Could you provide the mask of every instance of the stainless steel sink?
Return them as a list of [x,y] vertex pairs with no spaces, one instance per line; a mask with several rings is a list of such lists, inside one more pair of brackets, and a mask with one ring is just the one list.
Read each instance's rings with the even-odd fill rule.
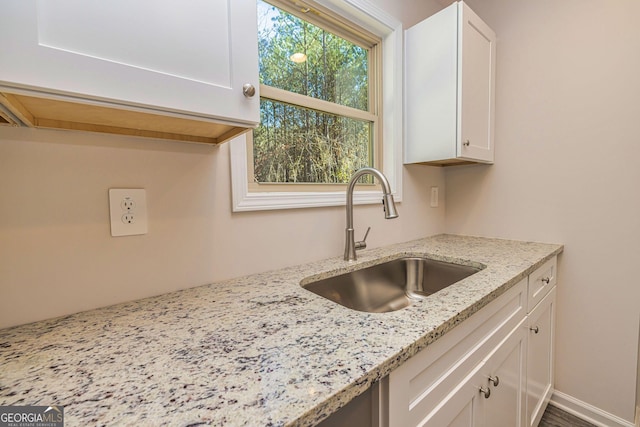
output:
[[422,299],[463,279],[479,271],[477,267],[456,264],[418,257],[404,257],[344,274],[315,281],[311,278],[304,279],[301,283],[302,287],[314,293],[351,309],[366,312],[386,312],[398,310],[411,305],[412,301]]

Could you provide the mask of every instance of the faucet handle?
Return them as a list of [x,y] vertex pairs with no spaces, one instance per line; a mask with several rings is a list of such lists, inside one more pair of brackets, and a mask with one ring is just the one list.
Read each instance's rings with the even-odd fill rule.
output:
[[355,249],[357,250],[366,248],[366,240],[370,230],[371,230],[371,227],[368,227],[367,231],[366,231],[362,241],[355,242]]
[[368,235],[371,229],[371,227],[369,226],[366,231],[364,236],[362,242],[365,243]]

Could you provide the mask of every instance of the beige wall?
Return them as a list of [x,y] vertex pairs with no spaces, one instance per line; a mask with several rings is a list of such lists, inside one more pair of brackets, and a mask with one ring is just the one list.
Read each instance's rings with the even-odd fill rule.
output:
[[[0,128],[0,292],[0,328],[121,302],[234,277],[343,254],[345,221],[344,207],[232,214],[231,209],[228,144],[219,147],[60,131]],[[404,171],[404,201],[398,205],[400,217],[392,221],[384,220],[381,206],[356,206],[354,216],[356,231],[359,237],[369,224],[373,227],[367,243],[373,247],[441,232],[444,224],[444,208],[429,208],[425,195],[431,185],[444,186],[442,170],[414,167]],[[111,238],[109,225],[108,188],[146,188],[149,217],[148,235]]]
[[636,22],[640,12],[640,2],[633,0],[542,0],[518,2],[503,0],[468,0],[471,6],[498,34],[495,165],[451,168],[446,171],[446,228],[448,232],[562,243],[566,245],[559,270],[556,386],[558,390],[631,422],[635,405],[640,291],[637,268],[640,254],[640,134],[640,28]]

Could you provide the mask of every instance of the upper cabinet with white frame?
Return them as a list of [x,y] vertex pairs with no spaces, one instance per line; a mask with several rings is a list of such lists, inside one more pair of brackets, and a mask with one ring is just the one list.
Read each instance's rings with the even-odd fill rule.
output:
[[465,3],[459,1],[405,31],[405,142],[404,163],[419,163],[439,165],[448,165],[470,163],[494,163],[494,104],[496,35]]
[[259,118],[256,11],[256,0],[233,0],[176,2],[171,0],[113,0],[106,2],[89,2],[82,0],[22,0],[5,3],[0,19],[0,35],[4,41],[0,46],[0,103],[29,126],[85,130],[155,137],[209,143],[220,143],[258,124]]

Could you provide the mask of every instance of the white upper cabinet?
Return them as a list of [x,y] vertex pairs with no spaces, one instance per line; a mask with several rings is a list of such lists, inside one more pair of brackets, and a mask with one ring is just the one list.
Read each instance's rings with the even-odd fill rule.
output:
[[[256,0],[192,0],[185,2],[170,0],[119,0],[101,1],[71,0],[22,0],[5,3],[0,19],[0,35],[4,41],[0,46],[0,102],[28,125],[126,133],[194,141],[217,143],[259,123],[259,95],[256,11]],[[252,97],[243,93],[243,85],[251,85],[256,89]]]
[[405,163],[420,163],[440,165],[463,164],[473,162],[494,163],[494,104],[496,41],[495,33],[463,2],[457,2],[407,30],[405,36]]

